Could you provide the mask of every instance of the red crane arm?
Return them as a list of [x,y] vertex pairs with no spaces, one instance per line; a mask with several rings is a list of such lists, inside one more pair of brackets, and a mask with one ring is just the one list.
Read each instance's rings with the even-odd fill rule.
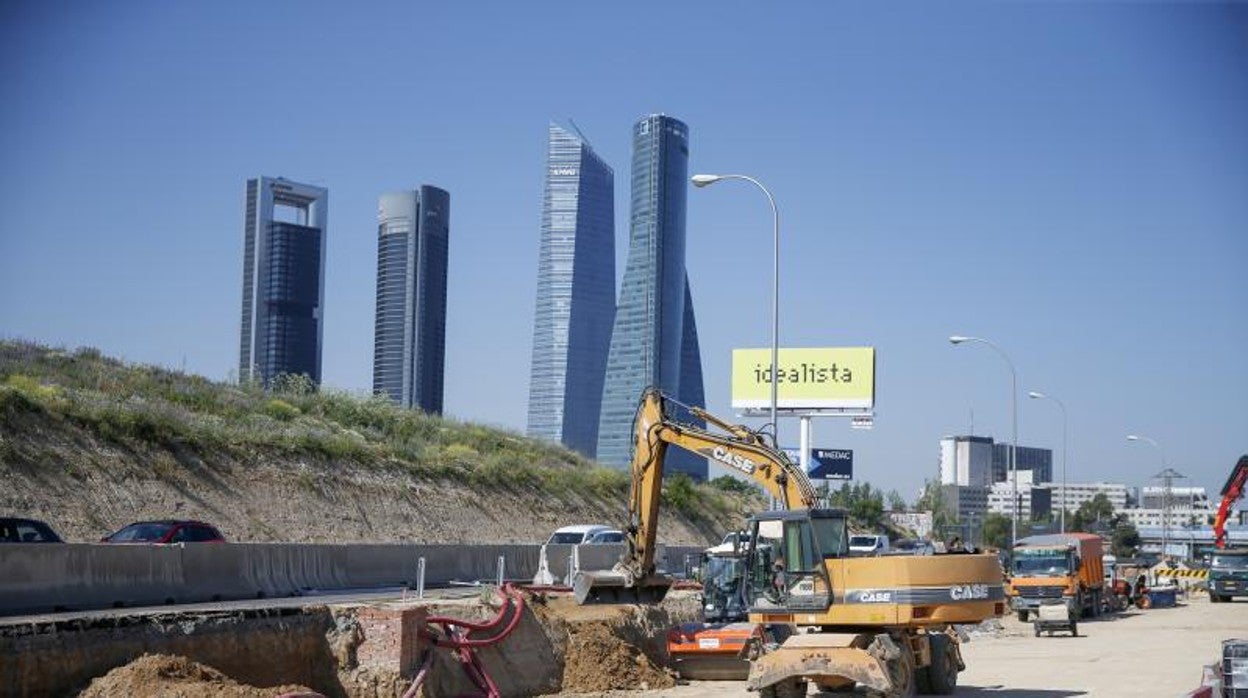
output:
[[1234,503],[1244,495],[1244,487],[1248,478],[1248,454],[1241,457],[1232,471],[1222,491],[1223,498],[1216,514],[1213,527],[1215,540],[1215,547],[1219,549],[1225,548],[1226,542],[1225,524]]

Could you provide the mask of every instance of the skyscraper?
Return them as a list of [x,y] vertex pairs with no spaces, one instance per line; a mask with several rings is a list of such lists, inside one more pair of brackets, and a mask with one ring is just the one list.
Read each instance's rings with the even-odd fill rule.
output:
[[442,414],[443,404],[449,227],[449,193],[433,186],[422,186],[419,190],[383,194],[379,200],[378,251],[373,389],[405,407],[416,407],[429,413]]
[[[648,115],[635,124],[633,131],[630,232],[629,252],[609,350],[596,458],[609,465],[627,465],[632,445],[632,423],[638,399],[645,388],[653,384],[685,404],[704,405],[702,374],[693,306],[685,264],[685,232],[688,159],[688,128],[683,122],[664,115]],[[683,472],[697,479],[706,479],[706,460],[673,448],[667,461],[668,472]]]
[[552,123],[549,127],[546,181],[542,215],[527,432],[531,436],[559,442],[591,458],[596,451],[604,375],[615,310],[614,214],[613,171],[580,136]]
[[303,374],[319,385],[321,377],[321,341],[323,330],[324,277],[328,196],[327,189],[276,178],[262,177],[248,180],[246,187],[244,268],[240,338],[239,381],[258,380],[267,386],[279,374]]

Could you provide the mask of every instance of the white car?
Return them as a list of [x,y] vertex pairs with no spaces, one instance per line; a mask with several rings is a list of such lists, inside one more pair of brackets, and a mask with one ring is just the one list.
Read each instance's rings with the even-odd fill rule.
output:
[[626,540],[624,532],[617,529],[608,529],[610,530],[600,531],[587,537],[585,541],[586,544],[613,544],[624,543]]
[[550,537],[546,544],[578,545],[588,542],[589,538],[599,533],[616,530],[609,526],[603,525],[572,525],[559,528]]
[[885,553],[889,551],[889,538],[885,535],[869,535],[859,534],[857,535],[851,535],[849,539],[849,548],[851,555],[876,555]]

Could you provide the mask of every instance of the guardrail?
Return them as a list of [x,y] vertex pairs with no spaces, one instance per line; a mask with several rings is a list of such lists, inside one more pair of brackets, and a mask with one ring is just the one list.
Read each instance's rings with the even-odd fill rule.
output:
[[[570,569],[610,569],[624,551],[624,545],[527,545],[295,544],[256,543],[145,545],[74,544],[4,544],[0,544],[0,616],[47,612],[296,596],[312,591],[446,585],[455,581],[497,580],[501,563],[505,577],[551,584],[570,584]],[[674,574],[685,572],[688,559],[696,560],[702,548],[682,546],[659,547],[659,569]]]
[[0,615],[131,606],[295,596],[314,590],[336,590],[418,585],[423,558],[426,584],[434,585],[496,578],[500,557],[509,578],[530,579],[537,570],[540,545],[442,545],[202,544],[182,545],[0,544]]

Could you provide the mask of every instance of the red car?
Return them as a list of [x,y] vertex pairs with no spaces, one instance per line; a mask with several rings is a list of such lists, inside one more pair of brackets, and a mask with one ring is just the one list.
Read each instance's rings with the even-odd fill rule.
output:
[[133,523],[102,539],[103,543],[152,543],[161,544],[191,542],[222,543],[226,541],[217,529],[209,524],[197,521],[185,520],[160,520]]

